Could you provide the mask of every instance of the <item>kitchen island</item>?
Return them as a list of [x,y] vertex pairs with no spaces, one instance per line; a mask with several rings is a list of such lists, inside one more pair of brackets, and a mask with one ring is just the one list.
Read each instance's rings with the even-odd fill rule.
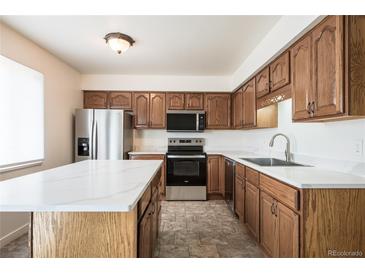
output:
[[161,184],[161,171],[162,161],[89,160],[75,163],[4,181],[0,183],[0,211],[7,212],[30,212],[30,240],[31,256],[36,258],[45,257],[143,257],[151,256],[158,232],[160,208],[158,190]]

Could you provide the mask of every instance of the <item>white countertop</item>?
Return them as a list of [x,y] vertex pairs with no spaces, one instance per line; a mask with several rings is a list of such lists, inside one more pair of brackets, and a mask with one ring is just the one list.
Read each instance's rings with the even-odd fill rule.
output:
[[132,151],[127,153],[130,155],[142,155],[146,154],[155,155],[162,155],[166,154],[167,151],[148,151],[150,152],[146,151]]
[[[278,180],[298,188],[306,189],[313,188],[365,188],[365,177],[354,175],[347,173],[323,169],[312,166],[298,167],[293,166],[289,167],[268,167],[262,166],[240,159],[241,158],[252,158],[269,157],[267,156],[245,151],[208,151],[205,152],[209,155],[221,155],[244,165],[252,168],[262,173],[272,177]],[[131,152],[131,154],[162,154],[165,152],[157,151],[141,151],[137,152]]]
[[132,161],[126,160],[87,160],[31,174],[0,182],[0,211],[22,211],[26,212],[37,211],[114,211],[127,212],[133,209],[162,164],[162,160],[136,160]]

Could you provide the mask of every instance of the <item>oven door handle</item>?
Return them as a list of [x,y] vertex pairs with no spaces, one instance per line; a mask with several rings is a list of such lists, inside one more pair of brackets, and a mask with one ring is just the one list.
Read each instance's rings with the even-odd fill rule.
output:
[[167,155],[167,158],[174,159],[180,158],[183,159],[194,159],[198,158],[202,159],[207,157],[204,155]]

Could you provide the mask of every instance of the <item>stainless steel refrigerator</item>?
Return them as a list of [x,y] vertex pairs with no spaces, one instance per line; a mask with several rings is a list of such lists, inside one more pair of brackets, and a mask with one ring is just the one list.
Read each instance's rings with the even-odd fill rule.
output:
[[101,159],[105,160],[128,159],[128,152],[133,150],[133,145],[132,113],[121,110],[86,109],[77,109],[75,113],[75,162],[90,159]]

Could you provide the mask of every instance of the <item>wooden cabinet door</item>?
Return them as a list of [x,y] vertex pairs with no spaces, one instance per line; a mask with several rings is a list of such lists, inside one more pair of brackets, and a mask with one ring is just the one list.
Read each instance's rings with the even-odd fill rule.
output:
[[289,66],[290,66],[289,52],[287,51],[277,59],[270,65],[270,75],[271,87],[271,91],[274,91],[290,83],[290,70]]
[[255,80],[253,79],[247,83],[243,88],[242,90],[243,116],[243,127],[249,128],[251,127],[255,127],[256,125],[256,105],[255,84]]
[[150,114],[149,116],[150,120],[149,127],[152,128],[165,128],[166,126],[166,112],[165,97],[165,93],[151,93],[150,96]]
[[159,226],[159,222],[158,217],[159,219],[158,212],[158,191],[156,190],[153,194],[151,201],[152,206],[151,219],[151,235],[152,233],[151,240],[151,247],[152,257],[157,243],[158,232]]
[[184,109],[185,99],[185,94],[183,93],[166,93],[167,107],[168,110],[182,110]]
[[152,222],[151,215],[152,211],[151,204],[146,211],[145,214],[140,222],[138,226],[138,257],[141,258],[151,258],[152,256]]
[[85,91],[84,94],[84,108],[95,109],[103,109],[108,107],[108,92],[98,91]]
[[269,78],[269,67],[266,67],[266,68],[256,75],[255,79],[256,87],[256,97],[258,98],[263,96],[269,93],[270,92],[269,83],[270,79]]
[[185,109],[190,110],[203,110],[204,108],[204,98],[203,93],[186,93],[185,96]]
[[314,29],[312,34],[313,44],[313,89],[314,117],[318,117],[343,113],[343,98],[344,94],[343,81],[343,70],[344,62],[343,58],[344,54],[343,49],[343,16],[329,16],[327,19]]
[[246,180],[245,193],[245,218],[247,225],[248,228],[251,232],[257,241],[259,238],[259,222],[260,214],[259,210],[260,206],[259,194],[259,190],[258,188],[247,181]]
[[234,193],[235,197],[234,202],[234,209],[239,218],[243,223],[244,219],[244,198],[245,194],[244,187],[244,181],[240,178],[236,176],[235,179],[235,183],[234,187],[235,187]]
[[311,36],[309,35],[296,44],[291,50],[291,65],[292,69],[291,73],[292,77],[291,87],[292,93],[292,116],[293,120],[300,120],[305,119],[310,117],[310,107],[312,88],[312,69],[311,46]]
[[150,109],[149,98],[149,93],[141,93],[137,92],[135,93],[134,94],[134,108],[135,120],[134,118],[136,128],[148,128],[149,124],[149,118],[150,112],[149,107]]
[[219,156],[208,156],[208,191],[207,189],[208,194],[216,194],[220,193],[219,176]]
[[242,91],[241,89],[239,90],[233,94],[233,126],[235,129],[242,128],[243,120],[243,110],[242,95]]
[[205,95],[205,99],[206,121],[206,127],[209,129],[226,129],[230,128],[230,93],[225,94],[219,93],[211,93]]
[[111,109],[124,109],[131,110],[132,108],[132,96],[131,92],[110,92],[109,97],[109,105]]
[[277,246],[276,239],[276,219],[274,211],[275,201],[273,198],[264,192],[261,191],[260,200],[260,240],[261,244],[268,254],[271,257],[275,256],[276,252],[276,244]]
[[278,253],[276,257],[285,258],[299,257],[299,216],[292,210],[288,208],[280,203],[277,203],[276,211],[275,214],[277,218],[277,248],[276,252]]

